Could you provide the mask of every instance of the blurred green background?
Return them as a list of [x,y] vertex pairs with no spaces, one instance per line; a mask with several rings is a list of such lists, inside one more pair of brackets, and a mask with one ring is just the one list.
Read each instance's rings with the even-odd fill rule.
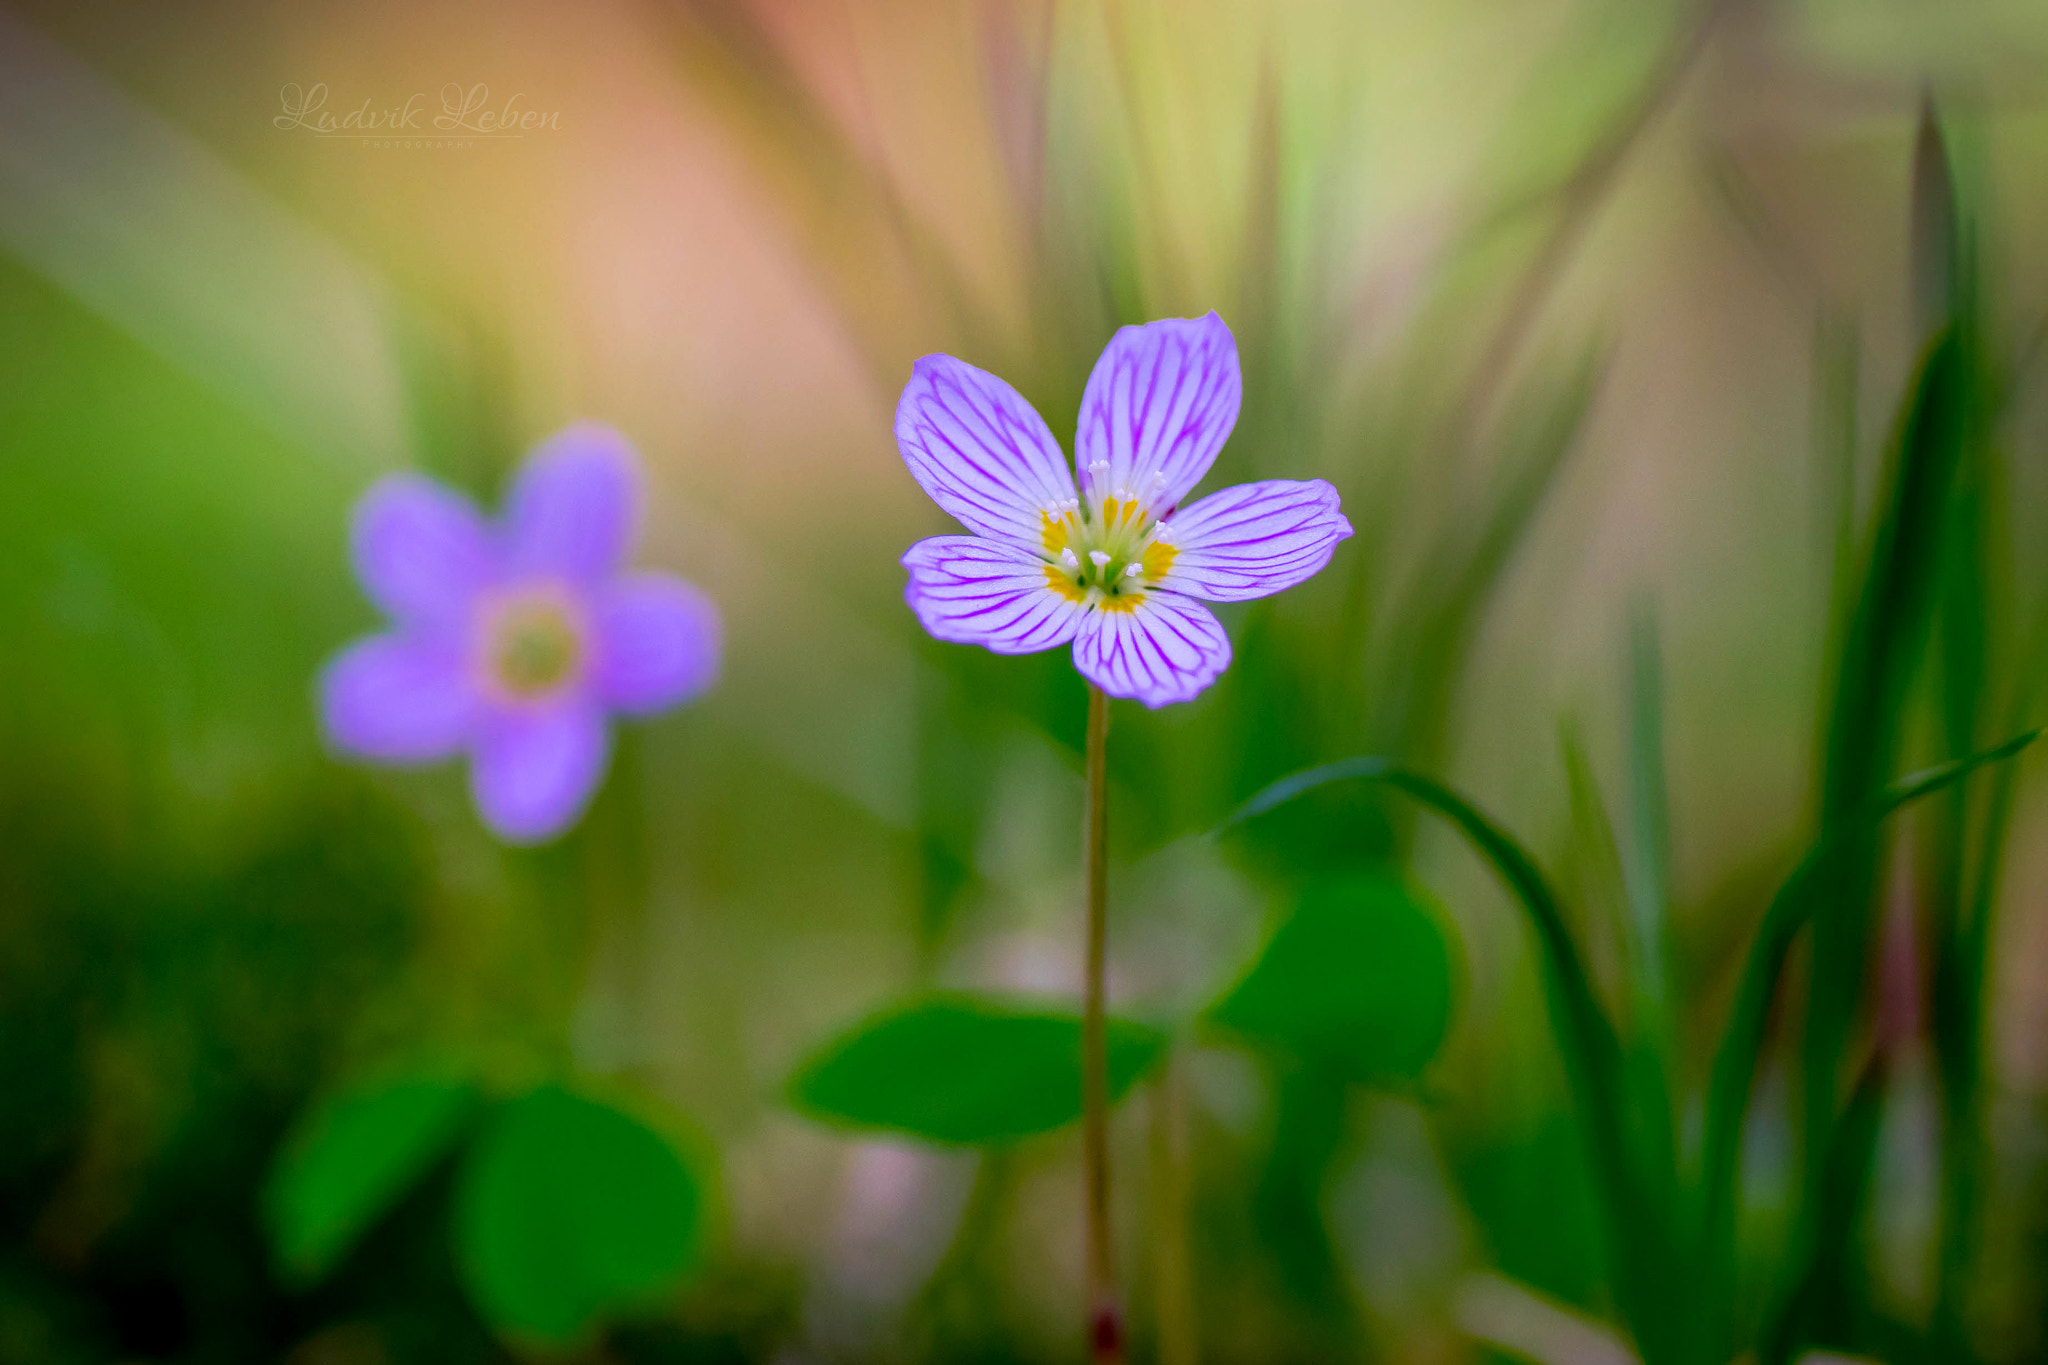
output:
[[[934,987],[1070,1002],[1079,994],[1082,687],[1062,652],[1011,660],[925,640],[901,602],[903,548],[948,526],[901,467],[889,419],[915,356],[945,350],[1011,379],[1066,441],[1090,365],[1117,324],[1218,309],[1240,340],[1244,414],[1211,479],[1328,477],[1359,532],[1303,590],[1225,613],[1238,662],[1200,701],[1157,713],[1119,704],[1111,747],[1111,998],[1157,1042],[1113,1130],[1135,1359],[1234,1362],[1670,1359],[1617,1268],[1533,937],[1490,871],[1441,826],[1369,787],[1329,787],[1220,841],[1207,832],[1263,784],[1311,763],[1381,752],[1453,782],[1526,843],[1563,892],[1572,933],[1677,1152],[1679,1204],[1701,1152],[1708,1071],[1766,902],[1818,831],[1906,770],[1981,749],[2040,720],[2048,577],[2048,13],[2030,0],[1249,4],[1210,0],[657,0],[620,4],[7,4],[0,32],[0,1361],[1078,1361],[1082,1295],[1079,1148],[1072,1130],[966,1148],[832,1126],[792,1101],[791,1078],[853,1022]],[[2048,1350],[2048,791],[2026,755],[1863,839],[1789,959],[1747,1119],[1726,1351],[2023,1362]],[[321,752],[311,683],[326,656],[376,623],[346,565],[347,510],[379,474],[417,466],[490,502],[529,445],[583,416],[620,427],[651,474],[642,558],[702,583],[726,613],[726,675],[703,702],[628,730],[591,814],[548,848],[501,848],[477,824],[459,770],[368,771]],[[515,138],[319,136],[281,114],[320,86],[329,111],[439,106],[449,84],[549,118]],[[1281,1017],[1318,990],[1315,1028]]]

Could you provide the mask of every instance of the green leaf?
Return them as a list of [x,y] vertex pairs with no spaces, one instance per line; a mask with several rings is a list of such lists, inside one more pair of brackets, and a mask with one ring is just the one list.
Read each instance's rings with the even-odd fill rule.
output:
[[[1058,1129],[1081,1114],[1081,1019],[1070,1013],[1039,1010],[961,993],[925,997],[875,1016],[835,1040],[798,1072],[791,1089],[796,1106],[817,1118],[856,1128],[895,1131],[943,1144],[975,1145],[1005,1142]],[[1119,1098],[1160,1056],[1165,1040],[1159,1030],[1113,1017],[1106,1024],[1111,1100]]]
[[327,1098],[304,1115],[282,1150],[264,1193],[263,1212],[276,1261],[286,1278],[304,1287],[323,1278],[453,1144],[477,1100],[472,1087],[460,1081],[414,1075],[352,1087]]
[[674,1289],[698,1259],[704,1206],[697,1183],[669,1141],[645,1122],[605,1103],[551,1085],[501,1108],[466,1158],[457,1192],[454,1237],[459,1272],[480,1314],[507,1338],[546,1344],[574,1343],[608,1314],[650,1305]]
[[1247,975],[1211,1012],[1213,1022],[1241,1035],[1331,1067],[1353,1080],[1367,1083],[1414,1080],[1437,1051],[1449,1026],[1453,989],[1451,956],[1439,921],[1400,879],[1382,874],[1331,878],[1308,887],[1291,917],[1276,931]]
[[1504,1274],[1575,1306],[1590,1307],[1600,1302],[1603,1250],[1597,1187],[1585,1151],[1568,1113],[1546,1105],[1529,1125],[1503,1129],[1448,1127],[1445,1132],[1446,1157],[1494,1267]]

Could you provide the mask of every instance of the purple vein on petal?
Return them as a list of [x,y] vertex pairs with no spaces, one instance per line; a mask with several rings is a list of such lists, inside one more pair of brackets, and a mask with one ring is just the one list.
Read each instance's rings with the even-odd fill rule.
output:
[[1341,512],[1335,489],[1322,480],[1271,481],[1228,488],[1199,501],[1175,516],[1168,530],[1177,552],[1167,583],[1173,590],[1217,601],[1247,600],[1277,592],[1306,580],[1326,565],[1337,544],[1353,531]]
[[[1234,343],[1226,326],[1213,313],[1199,319],[1172,319],[1120,330],[1100,359],[1084,393],[1076,451],[1090,500],[1130,491],[1156,510],[1179,502],[1209,468],[1233,428],[1242,394]],[[1099,462],[1107,467],[1099,474],[1093,467]]]
[[1095,613],[1075,643],[1075,663],[1084,675],[1113,695],[1133,699],[1153,707],[1191,699],[1218,677],[1230,660],[1230,643],[1215,618],[1196,602],[1174,593],[1153,592],[1133,611]]
[[1058,446],[1034,409],[1001,379],[945,355],[920,359],[897,407],[896,432],[905,463],[927,494],[971,531],[1026,548],[1039,545],[1040,514],[1075,497],[1072,480]]
[[980,644],[1002,654],[1034,652],[1068,642],[1079,627],[1085,608],[1048,588],[1043,563],[1028,552],[999,542],[966,535],[929,538],[913,547],[902,560],[910,575],[904,596],[926,630],[941,640]]

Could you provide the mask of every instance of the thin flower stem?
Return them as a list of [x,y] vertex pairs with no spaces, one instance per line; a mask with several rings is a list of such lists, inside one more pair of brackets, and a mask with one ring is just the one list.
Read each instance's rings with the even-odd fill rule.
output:
[[1087,914],[1086,979],[1082,1046],[1084,1151],[1088,1234],[1089,1331],[1091,1356],[1096,1365],[1115,1365],[1123,1359],[1121,1316],[1117,1302],[1109,1204],[1108,1091],[1105,1018],[1106,970],[1106,746],[1109,723],[1109,697],[1091,683],[1086,747],[1087,793],[1084,833]]

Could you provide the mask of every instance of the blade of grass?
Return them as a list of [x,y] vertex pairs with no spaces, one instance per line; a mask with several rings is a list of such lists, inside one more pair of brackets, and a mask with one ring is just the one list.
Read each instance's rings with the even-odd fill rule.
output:
[[[1632,932],[1630,956],[1638,1036],[1653,1058],[1659,1059],[1660,1078],[1676,1060],[1667,940],[1671,838],[1664,738],[1662,657],[1656,618],[1650,603],[1640,600],[1631,615],[1629,641],[1631,722],[1630,727],[1631,822],[1630,855],[1624,866]],[[1669,1121],[1669,1090],[1662,1095],[1663,1114]]]
[[[1913,683],[1944,588],[1954,547],[1957,487],[1979,403],[1973,355],[1956,320],[1955,221],[1952,184],[1931,105],[1923,105],[1913,173],[1913,291],[1917,326],[1932,337],[1906,404],[1867,567],[1837,667],[1821,782],[1821,826],[1827,829],[1876,790],[1894,764],[1907,722]],[[1796,1242],[1812,1246],[1815,1274],[1846,1275],[1848,1248],[1821,1244],[1842,1229],[1822,1218],[1824,1193],[1840,1175],[1827,1169],[1839,1149],[1831,1134],[1840,1094],[1842,1058],[1865,1005],[1874,916],[1885,858],[1884,842],[1873,833],[1836,859],[1838,893],[1816,911],[1803,1054],[1804,1175]],[[1823,1338],[1843,1337],[1851,1328],[1851,1285],[1840,1279],[1813,1286],[1806,1327]],[[1959,872],[1959,841],[1948,839],[1950,869]],[[1966,812],[1958,810],[1943,831],[1951,835]]]
[[1708,1291],[1713,1300],[1726,1304],[1733,1284],[1735,1197],[1743,1122],[1765,1041],[1770,1006],[1791,945],[1825,899],[1827,885],[1839,875],[1836,858],[1868,837],[1868,830],[1905,805],[1954,786],[1979,768],[2013,758],[2042,734],[2039,729],[2024,732],[1991,749],[1914,774],[1888,786],[1857,815],[1824,832],[1783,883],[1765,913],[1745,965],[1735,1001],[1717,1051],[1710,1082],[1704,1137],[1700,1266],[1715,1279]]
[[1374,740],[1419,763],[1438,758],[1459,676],[1486,605],[1578,439],[1605,371],[1605,351],[1588,353],[1565,382],[1537,406],[1528,422],[1515,424],[1516,437],[1500,462],[1505,474],[1489,502],[1456,517],[1455,526],[1475,528],[1443,535],[1432,548],[1392,626],[1387,654],[1406,663],[1387,684],[1372,730]]
[[[1570,447],[1605,366],[1589,362],[1574,387],[1531,424],[1504,424],[1534,434],[1525,444],[1525,460],[1510,472],[1491,508],[1459,512],[1455,525],[1481,527],[1476,537],[1446,536],[1433,548],[1415,581],[1426,586],[1392,624],[1385,656],[1414,661],[1393,678],[1367,730],[1367,741],[1427,763],[1436,757],[1451,693],[1481,607]],[[1504,403],[1503,392],[1539,316],[1614,188],[1633,149],[1668,108],[1729,5],[1726,0],[1699,0],[1679,23],[1643,82],[1564,178],[1538,196],[1555,214],[1532,255],[1517,273],[1430,447],[1454,469],[1468,468],[1486,445],[1504,445],[1498,438],[1482,439]],[[1369,576],[1378,567],[1361,554],[1338,638],[1337,658],[1351,661],[1363,653]],[[1496,208],[1470,231],[1474,240],[1490,236],[1497,223],[1532,206],[1527,201]],[[1557,420],[1577,404],[1568,423]]]
[[1617,987],[1602,976],[1628,977],[1629,931],[1627,923],[1625,872],[1614,826],[1581,729],[1569,719],[1559,725],[1559,747],[1565,773],[1572,834],[1569,873],[1557,879],[1567,901],[1576,901],[1585,918],[1573,928],[1583,942],[1590,968],[1624,1034],[1634,1025],[1631,990],[1625,980]]
[[[1526,428],[1535,434],[1491,507],[1458,515],[1456,524],[1483,528],[1469,539],[1447,534],[1429,554],[1416,581],[1426,586],[1392,624],[1386,656],[1412,661],[1392,679],[1367,729],[1367,743],[1391,748],[1421,763],[1434,760],[1470,635],[1493,585],[1573,443],[1605,365],[1589,362],[1564,397]],[[1666,111],[1705,48],[1729,0],[1699,0],[1679,23],[1643,82],[1566,176],[1538,197],[1554,208],[1554,218],[1514,280],[1431,446],[1459,470],[1473,463],[1534,325],[1613,189],[1632,151]],[[1369,555],[1356,555],[1351,593],[1336,636],[1339,661],[1356,660],[1364,651],[1371,578],[1380,568]],[[1519,202],[1497,208],[1471,230],[1474,240],[1490,236],[1497,222],[1531,206]]]
[[1822,496],[1823,540],[1831,546],[1829,604],[1830,654],[1839,656],[1852,617],[1857,533],[1857,470],[1860,333],[1855,318],[1823,308],[1817,317],[1814,336],[1815,396],[1814,451]]
[[[1934,1006],[1934,1032],[1943,1090],[1942,1203],[1936,1300],[1930,1333],[1947,1358],[1968,1359],[1968,1341],[1964,1330],[1965,1302],[1970,1289],[1980,1209],[1979,1188],[1985,1151],[1981,1094],[1984,980],[2015,797],[2017,769],[2009,765],[1998,771],[1969,852],[1968,888],[1952,935],[1937,958]],[[2039,615],[2022,652],[2007,715],[2016,717],[2032,710],[2048,655],[2048,612]]]
[[2013,808],[2017,770],[2009,764],[1999,770],[1987,806],[1975,859],[1974,890],[1968,916],[1960,928],[1953,953],[1941,969],[1950,980],[1939,988],[1965,1037],[1952,1056],[1941,1058],[1945,1111],[1942,1143],[1943,1185],[1936,1304],[1931,1331],[1937,1345],[1950,1358],[1963,1358],[1968,1344],[1964,1329],[1964,1302],[1970,1286],[1979,1210],[1978,1188],[1985,1152],[1980,1095],[1983,987],[1996,895]]
[[1923,94],[1916,131],[1912,172],[1909,240],[1912,313],[1917,339],[1925,341],[1954,321],[1958,299],[1959,215],[1952,171],[1932,95]]
[[1238,265],[1236,330],[1248,352],[1265,355],[1282,335],[1280,313],[1283,246],[1283,178],[1288,148],[1282,135],[1281,80],[1270,45],[1261,59],[1255,97],[1247,174],[1246,205]]
[[[1666,48],[1639,89],[1595,143],[1550,194],[1557,204],[1556,217],[1516,282],[1498,320],[1472,365],[1465,396],[1453,415],[1446,445],[1453,460],[1467,459],[1526,338],[1620,176],[1629,156],[1676,98],[1724,14],[1735,8],[1729,0],[1698,0],[1691,14],[1677,24]],[[1523,206],[1509,205],[1496,216],[1512,214]],[[1480,223],[1479,231],[1487,231],[1493,224]]]
[[1848,1308],[1843,1298],[1852,1269],[1846,1259],[1854,1230],[1861,1216],[1879,1129],[1888,1074],[1885,1052],[1875,1051],[1863,1067],[1841,1119],[1832,1132],[1828,1158],[1823,1167],[1827,1177],[1819,1193],[1817,1236],[1803,1250],[1804,1268],[1766,1329],[1756,1355],[1760,1365],[1788,1365],[1812,1324],[1841,1316]]
[[[1900,745],[1912,681],[1942,585],[1950,484],[1962,454],[1963,410],[1968,406],[1962,353],[1950,323],[1954,213],[1946,161],[1929,111],[1924,105],[1913,167],[1911,277],[1915,334],[1929,343],[1902,413],[1867,561],[1854,568],[1856,338],[1824,300],[1816,339],[1819,381],[1816,445],[1834,506],[1832,685],[1820,759],[1820,827],[1830,831],[1885,777]],[[1813,965],[1805,1004],[1800,1115],[1805,1157],[1794,1243],[1812,1248],[1812,1273],[1826,1274],[1843,1259],[1818,1247],[1820,1207],[1837,1147],[1831,1133],[1840,1091],[1840,1058],[1865,1002],[1873,916],[1885,847],[1874,831],[1831,854],[1833,895],[1814,909]],[[1714,1273],[1733,1274],[1732,1201],[1726,1210],[1710,1214]],[[1708,1204],[1734,1196],[1719,1166],[1736,1158],[1725,1147],[1708,1152]],[[1844,1303],[1843,1287],[1814,1284],[1802,1289],[1807,1307],[1825,1315]],[[1949,726],[1948,752],[1969,752],[1975,737]],[[1716,1133],[1711,1144],[1739,1142],[1739,1134]],[[1847,1326],[1813,1319],[1826,1331]]]
[[1133,255],[1158,282],[1158,293],[1169,300],[1183,297],[1191,275],[1180,242],[1164,219],[1168,183],[1162,171],[1156,133],[1146,115],[1156,104],[1147,78],[1154,73],[1141,67],[1141,55],[1150,56],[1149,34],[1136,31],[1141,20],[1123,0],[1112,0],[1100,7],[1104,34],[1107,38],[1116,104],[1128,160],[1122,174],[1131,182]]
[[[1960,788],[1941,804],[1932,832],[1932,856],[1924,894],[1934,961],[1929,1022],[1943,1107],[1941,1147],[1943,1206],[1936,1329],[1949,1339],[1947,1358],[1965,1359],[1959,1307],[1975,1214],[1972,1179],[1980,1020],[1976,977],[1979,948],[1966,921],[1971,897],[1972,805]],[[1989,690],[1988,571],[1984,543],[1986,508],[1979,476],[1986,452],[1981,441],[1970,440],[1964,457],[1968,467],[1955,500],[1942,581],[1937,650],[1940,720],[1950,752],[1965,750],[1975,744]],[[1983,817],[2000,821],[2009,818],[2010,806],[1987,808]],[[1979,865],[1974,879],[1981,882],[1996,869]]]
[[[1670,1211],[1679,1208],[1678,1156],[1669,1076],[1675,1061],[1660,1001],[1649,999],[1640,981],[1644,943],[1633,922],[1633,891],[1607,810],[1582,742],[1568,727],[1562,740],[1574,824],[1615,893],[1604,898],[1581,891],[1581,899],[1608,907],[1618,937],[1628,1024],[1622,1035],[1626,1111],[1632,1118],[1640,1164],[1641,1196],[1649,1208]],[[1683,1314],[1682,1295],[1672,1294],[1665,1312]]]
[[1054,31],[1054,6],[1049,3],[1037,6],[990,5],[983,10],[980,23],[987,106],[1015,203],[1027,223],[1027,246],[1034,253],[1042,249],[1046,187],[1046,148],[1049,83]]
[[888,168],[854,141],[752,7],[705,0],[667,0],[656,7],[684,75],[747,153],[746,162],[787,208],[791,226],[800,235],[809,261],[878,389],[892,401],[903,380],[899,339],[926,308],[938,312],[969,352],[988,353],[1002,335],[988,309],[977,300],[954,255],[908,202]]
[[[1940,121],[1930,97],[1922,105],[1913,176],[1912,251],[1916,324],[1924,330],[1951,325],[1964,343],[1978,397],[1968,414],[1941,579],[1937,642],[1940,722],[1953,752],[1973,743],[1990,698],[1992,661],[1990,541],[1999,494],[1990,430],[2008,387],[1993,375],[1981,346],[1980,297],[1974,260]],[[1927,894],[1934,961],[1930,1021],[1941,1103],[1940,1204],[1935,1303],[1927,1334],[1943,1359],[1965,1361],[1975,1358],[1964,1323],[1979,1216],[1978,1184],[1984,1153],[1980,1103],[1983,965],[1991,907],[1988,889],[1996,884],[2011,807],[2013,770],[2003,770],[1974,830],[1971,805],[1959,789],[1941,807]],[[2030,707],[2031,659],[2011,702],[2015,715]]]
[[1532,858],[1515,839],[1454,790],[1388,757],[1358,757],[1329,764],[1280,780],[1249,800],[1217,829],[1218,834],[1328,783],[1355,780],[1379,782],[1397,789],[1449,821],[1501,877],[1533,927],[1547,969],[1554,1026],[1584,1130],[1610,1234],[1610,1274],[1615,1295],[1647,1362],[1679,1358],[1665,1343],[1679,1323],[1667,1310],[1664,1277],[1675,1268],[1663,1213],[1643,1197],[1636,1128],[1629,1118],[1622,1048],[1613,1025],[1600,1006],[1556,895]]
[[[1823,830],[1841,826],[1881,787],[1899,748],[1912,679],[1927,633],[1951,488],[1970,399],[1966,358],[1953,330],[1935,340],[1913,384],[1868,565],[1837,667],[1823,761],[1820,820]],[[1837,890],[1815,914],[1814,965],[1806,1014],[1802,1116],[1806,1150],[1806,1204],[1818,1194],[1840,1087],[1840,1059],[1862,1006],[1881,849],[1873,835],[1837,854]]]
[[[1634,1108],[1646,1130],[1643,1149],[1653,1164],[1645,1176],[1654,1182],[1674,1220],[1681,1205],[1678,1150],[1671,1078],[1679,1064],[1673,1021],[1666,928],[1669,914],[1670,823],[1665,759],[1662,656],[1655,615],[1648,601],[1639,601],[1631,614],[1629,638],[1631,853],[1625,866],[1631,930],[1629,955],[1635,1025],[1628,1056]],[[1673,1294],[1674,1306],[1682,1305],[1680,1341],[1698,1342],[1696,1296]]]

